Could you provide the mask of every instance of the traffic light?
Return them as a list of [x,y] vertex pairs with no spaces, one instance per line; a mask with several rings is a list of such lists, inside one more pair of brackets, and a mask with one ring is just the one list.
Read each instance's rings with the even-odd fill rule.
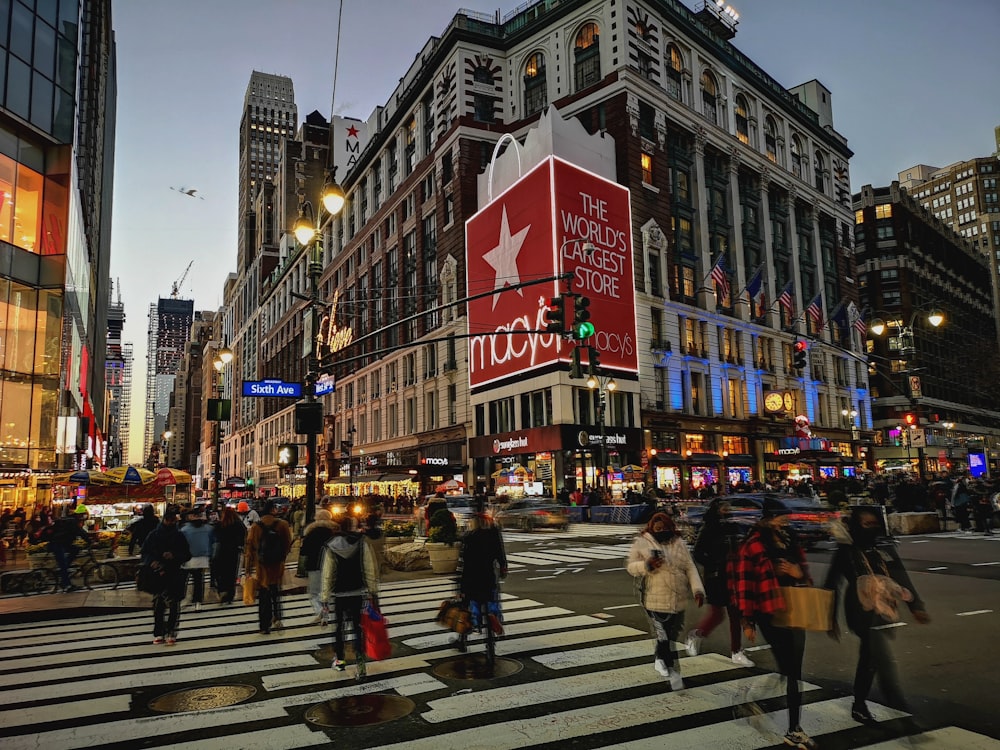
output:
[[277,449],[277,464],[280,469],[292,469],[298,466],[298,447],[294,444],[280,444]]
[[575,340],[584,340],[594,335],[595,331],[594,325],[590,321],[591,315],[589,308],[591,302],[589,298],[584,296],[576,296],[574,299],[574,317],[572,333]]
[[795,369],[800,371],[805,369],[807,365],[807,357],[808,343],[804,340],[796,340],[793,349],[793,366]]
[[587,347],[588,351],[588,374],[595,375],[599,373],[600,367],[600,355],[598,351],[595,347]]
[[918,419],[916,414],[912,412],[906,412],[903,416],[903,420],[904,424],[908,427],[915,427],[918,423]]
[[566,312],[566,298],[561,295],[549,299],[548,308],[545,313],[546,332],[561,335],[565,334]]
[[583,379],[583,375],[581,366],[580,347],[578,346],[574,346],[571,353],[571,364],[569,377],[572,379]]

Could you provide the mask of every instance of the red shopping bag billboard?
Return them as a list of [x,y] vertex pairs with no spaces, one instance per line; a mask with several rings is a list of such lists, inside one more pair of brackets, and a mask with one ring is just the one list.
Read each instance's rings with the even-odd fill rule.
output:
[[[638,371],[629,190],[556,157],[547,158],[466,222],[467,295],[480,298],[469,301],[470,363],[470,387],[477,388],[559,362],[568,362],[573,345],[555,333],[538,333],[544,329],[548,300],[566,289],[564,284],[553,281],[527,286],[516,286],[537,279],[572,273],[572,293],[588,297],[596,334],[584,343],[599,350],[602,368],[630,372]],[[567,325],[572,323],[572,303],[567,304]],[[585,250],[588,242],[594,246],[592,251]]]

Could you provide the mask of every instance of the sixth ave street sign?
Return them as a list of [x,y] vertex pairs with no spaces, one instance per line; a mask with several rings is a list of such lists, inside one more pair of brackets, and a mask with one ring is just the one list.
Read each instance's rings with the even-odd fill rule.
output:
[[302,398],[302,383],[286,382],[274,379],[259,381],[243,381],[241,394],[245,397],[279,397]]

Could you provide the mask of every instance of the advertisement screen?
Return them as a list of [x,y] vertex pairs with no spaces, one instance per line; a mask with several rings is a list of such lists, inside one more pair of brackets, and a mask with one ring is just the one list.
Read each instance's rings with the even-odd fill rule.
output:
[[[480,298],[469,301],[470,363],[470,386],[475,388],[557,362],[569,362],[573,345],[555,333],[540,333],[546,326],[545,314],[551,298],[567,291],[588,297],[595,335],[583,343],[598,349],[603,369],[638,371],[629,190],[552,156],[533,169],[466,222],[468,296]],[[527,282],[572,273],[571,287],[553,280],[536,284]],[[567,326],[572,324],[573,304],[568,299],[566,309]]]
[[977,478],[984,476],[987,472],[986,455],[983,453],[968,452],[968,462],[970,475]]

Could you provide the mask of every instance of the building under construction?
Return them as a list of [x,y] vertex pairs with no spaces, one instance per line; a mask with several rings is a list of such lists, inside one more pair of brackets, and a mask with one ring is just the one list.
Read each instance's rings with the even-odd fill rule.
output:
[[160,438],[166,427],[170,404],[170,397],[179,365],[185,353],[194,317],[194,304],[193,300],[160,297],[155,304],[150,305],[148,332],[145,422],[143,456],[147,457],[154,445],[159,446]]

